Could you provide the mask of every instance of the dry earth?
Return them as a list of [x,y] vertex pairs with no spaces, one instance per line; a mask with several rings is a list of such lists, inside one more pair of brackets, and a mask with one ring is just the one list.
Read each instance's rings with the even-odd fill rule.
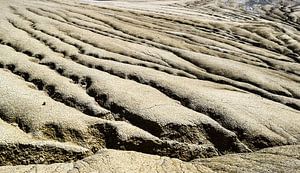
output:
[[295,1],[272,4],[252,5],[230,1],[193,1],[189,0],[157,1],[83,1],[61,0],[0,0],[0,132],[0,172],[24,173],[29,172],[180,172],[300,172],[300,5]]

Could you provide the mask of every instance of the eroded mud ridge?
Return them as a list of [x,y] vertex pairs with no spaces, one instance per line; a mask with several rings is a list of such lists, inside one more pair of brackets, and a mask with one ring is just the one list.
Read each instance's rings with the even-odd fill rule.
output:
[[1,13],[0,20],[0,172],[142,172],[234,172],[238,171],[257,172],[294,172],[300,169],[300,5],[283,3],[276,6],[264,5],[255,11],[260,13],[246,13],[242,8],[231,5],[198,1],[79,1],[31,0],[24,1],[10,0],[0,0]]

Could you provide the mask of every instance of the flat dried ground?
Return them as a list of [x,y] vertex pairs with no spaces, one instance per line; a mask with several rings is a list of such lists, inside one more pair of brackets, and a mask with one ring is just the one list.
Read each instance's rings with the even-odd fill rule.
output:
[[24,173],[29,172],[207,172],[299,172],[300,166],[300,5],[267,5],[247,13],[234,4],[185,0],[163,1],[83,1],[61,0],[0,0],[0,172]]

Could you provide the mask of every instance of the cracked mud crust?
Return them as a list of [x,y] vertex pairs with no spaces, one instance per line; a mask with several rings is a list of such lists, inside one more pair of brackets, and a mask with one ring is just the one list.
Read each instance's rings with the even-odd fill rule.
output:
[[1,13],[0,22],[0,173],[9,172],[157,172],[296,172],[300,170],[300,5],[297,1],[256,1],[245,1],[181,0],[143,1],[42,0],[0,0]]

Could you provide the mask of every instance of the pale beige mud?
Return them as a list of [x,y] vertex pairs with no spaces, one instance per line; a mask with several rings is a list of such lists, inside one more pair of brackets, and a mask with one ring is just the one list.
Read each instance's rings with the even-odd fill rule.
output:
[[166,0],[162,1],[129,1],[29,0],[25,1],[9,0],[0,0],[1,13],[0,20],[0,172],[259,172],[297,172],[300,168],[300,4],[295,1],[273,1],[269,4],[262,1],[229,1]]

